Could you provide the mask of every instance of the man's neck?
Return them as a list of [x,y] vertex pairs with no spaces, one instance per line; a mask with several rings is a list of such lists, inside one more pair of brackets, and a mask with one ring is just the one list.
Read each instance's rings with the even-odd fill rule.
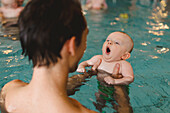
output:
[[66,92],[66,87],[68,76],[68,67],[66,66],[61,65],[63,64],[55,64],[55,65],[47,67],[48,66],[34,67],[32,80],[31,81],[29,85],[36,89],[37,90],[42,89],[46,89],[46,91],[52,89],[54,91],[58,92],[58,91],[65,94]]

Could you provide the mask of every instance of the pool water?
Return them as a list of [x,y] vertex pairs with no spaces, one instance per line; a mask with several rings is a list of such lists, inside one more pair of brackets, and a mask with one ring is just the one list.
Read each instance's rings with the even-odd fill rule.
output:
[[[90,31],[87,40],[87,48],[83,57],[80,62],[90,59],[93,55],[102,54],[101,48],[103,43],[108,35],[112,32],[117,31],[123,31],[129,34],[132,38],[134,42],[134,48],[130,58],[126,61],[129,61],[133,67],[135,78],[134,82],[129,85],[129,101],[134,113],[169,113],[170,105],[170,89],[168,88],[170,85],[170,69],[169,71],[170,63],[170,51],[169,53],[170,45],[170,28],[169,30],[170,22],[170,1],[160,0],[160,2],[155,2],[156,0],[136,0],[107,0],[108,8],[106,11],[96,11],[84,10],[84,13],[87,20],[88,26]],[[28,62],[28,59],[21,55],[22,50],[21,49],[19,41],[15,41],[8,37],[1,35],[0,40],[0,87],[1,87],[8,82],[14,79],[20,79],[26,82],[30,81],[32,73],[32,64]],[[79,91],[70,97],[72,97],[76,99],[88,108],[93,110],[98,111],[92,102],[96,102],[95,92],[98,92],[96,76],[92,76],[94,77],[89,78],[87,82],[83,83],[86,85],[81,86]],[[115,112],[110,103],[106,103],[107,106],[103,108],[103,113],[110,113]],[[76,72],[68,75],[71,76],[77,74]]]

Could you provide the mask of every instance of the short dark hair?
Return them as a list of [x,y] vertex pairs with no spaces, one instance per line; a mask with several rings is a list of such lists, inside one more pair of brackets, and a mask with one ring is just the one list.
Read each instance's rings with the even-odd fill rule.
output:
[[23,52],[21,53],[29,57],[29,60],[32,60],[34,66],[38,65],[39,66],[45,65],[48,66],[52,63],[56,63],[58,57],[61,58],[60,52],[65,42],[71,38],[73,36],[77,37],[76,38],[76,44],[78,47],[81,41],[83,31],[86,29],[87,25],[85,18],[82,13],[81,4],[80,6],[79,0],[31,0],[26,6],[19,16],[18,25],[19,23],[19,31],[20,31],[19,35],[22,48]]

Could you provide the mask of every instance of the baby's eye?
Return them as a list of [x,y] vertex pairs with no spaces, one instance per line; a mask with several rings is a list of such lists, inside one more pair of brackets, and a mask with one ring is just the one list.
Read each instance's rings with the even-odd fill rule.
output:
[[106,42],[109,42],[109,40],[106,40]]
[[119,45],[121,44],[118,42],[114,42]]

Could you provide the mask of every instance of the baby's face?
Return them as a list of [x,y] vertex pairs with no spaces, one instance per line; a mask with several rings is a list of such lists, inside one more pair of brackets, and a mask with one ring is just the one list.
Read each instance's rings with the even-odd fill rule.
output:
[[14,0],[2,0],[2,4],[5,6],[10,7],[17,2]]
[[123,55],[127,52],[129,52],[133,46],[133,43],[130,37],[127,35],[123,33],[119,32],[114,32],[110,34],[107,38],[103,45],[102,51],[103,53],[103,57],[105,61],[112,62],[117,60],[121,60]]
[[20,6],[23,4],[24,0],[17,0],[17,4]]

